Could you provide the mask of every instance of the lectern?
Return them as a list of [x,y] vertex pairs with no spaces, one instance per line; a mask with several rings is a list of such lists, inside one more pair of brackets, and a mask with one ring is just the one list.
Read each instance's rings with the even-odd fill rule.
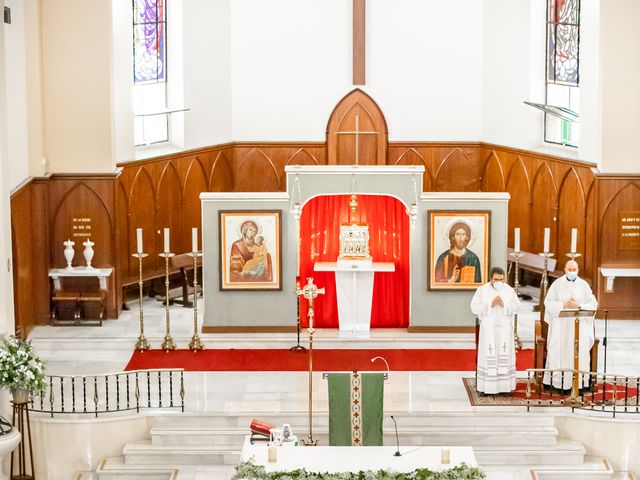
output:
[[580,371],[579,364],[580,322],[580,318],[587,317],[593,317],[597,311],[593,310],[572,309],[565,309],[560,312],[558,316],[562,318],[574,318],[574,370],[572,382],[572,391],[570,396],[565,400],[569,404],[574,404],[578,403],[579,389],[579,377],[578,372]]

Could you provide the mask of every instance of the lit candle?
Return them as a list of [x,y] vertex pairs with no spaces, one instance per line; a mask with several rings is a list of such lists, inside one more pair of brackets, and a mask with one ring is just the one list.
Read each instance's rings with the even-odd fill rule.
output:
[[169,253],[170,251],[170,237],[169,228],[164,228],[164,251],[165,253]]
[[141,254],[142,252],[143,254],[143,247],[142,232],[142,228],[138,228],[136,229],[137,237],[137,253]]
[[544,243],[543,252],[545,253],[549,253],[550,233],[550,228],[545,228],[544,231]]
[[193,227],[192,230],[192,252],[198,252],[198,231],[197,227]]
[[514,250],[515,252],[519,252],[520,250],[520,228],[515,228],[514,231]]
[[571,248],[570,252],[572,253],[576,253],[577,249],[577,228],[572,228],[571,241]]

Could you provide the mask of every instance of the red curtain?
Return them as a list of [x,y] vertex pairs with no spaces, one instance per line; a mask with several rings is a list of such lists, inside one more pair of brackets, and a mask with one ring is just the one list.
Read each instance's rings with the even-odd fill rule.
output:
[[[396,272],[375,272],[372,305],[371,326],[381,328],[406,328],[409,324],[409,246],[410,234],[409,219],[404,205],[398,200],[390,196],[368,195],[358,195],[358,208],[351,221],[369,226],[370,240],[370,253],[374,262],[394,262]],[[314,327],[335,328],[339,327],[335,278],[335,272],[314,272],[314,262],[336,262],[339,254],[339,237],[340,225],[350,222],[349,195],[315,197],[304,206],[300,222],[300,285],[304,286],[307,277],[313,277],[315,284],[326,289],[326,293],[318,298],[314,304],[315,318]],[[300,304],[301,325],[307,327],[307,300],[301,299]]]

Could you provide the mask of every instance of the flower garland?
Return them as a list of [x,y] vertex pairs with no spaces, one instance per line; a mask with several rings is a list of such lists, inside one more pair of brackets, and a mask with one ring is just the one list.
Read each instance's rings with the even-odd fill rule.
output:
[[310,472],[305,469],[298,469],[290,471],[266,472],[265,467],[257,464],[251,459],[237,465],[232,480],[479,480],[487,477],[480,469],[462,464],[443,471],[434,471],[426,468],[418,469],[408,473],[400,473],[387,470],[350,472],[330,473]]
[[0,386],[6,387],[10,389],[23,389],[33,393],[38,393],[44,390],[45,386],[44,381],[44,367],[43,363],[33,351],[32,346],[28,343],[12,335],[4,339],[0,349]]

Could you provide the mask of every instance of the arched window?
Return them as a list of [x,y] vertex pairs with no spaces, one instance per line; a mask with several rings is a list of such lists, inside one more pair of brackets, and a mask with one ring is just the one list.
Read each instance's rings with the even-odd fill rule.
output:
[[166,29],[167,23],[166,0],[133,0],[133,96],[135,117],[134,124],[134,137],[136,146],[146,145],[154,143],[165,142],[169,140],[169,116],[167,112],[167,40]]

